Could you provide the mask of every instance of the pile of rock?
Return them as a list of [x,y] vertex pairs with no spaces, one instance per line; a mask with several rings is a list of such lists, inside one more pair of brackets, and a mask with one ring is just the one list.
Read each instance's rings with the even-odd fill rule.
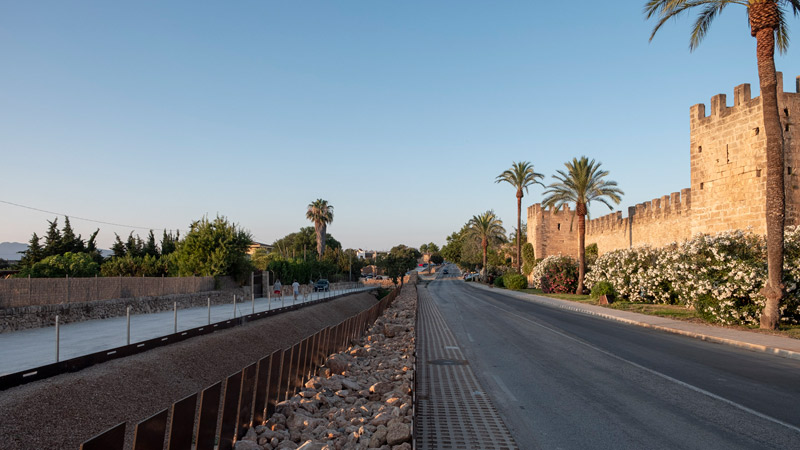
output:
[[411,450],[413,414],[412,395],[415,340],[414,335],[417,297],[414,285],[407,285],[393,303],[369,330],[366,336],[360,339],[345,351],[331,356],[320,371],[319,375],[309,380],[298,395],[277,405],[276,411],[265,425],[251,428],[235,446],[235,450],[277,450],[281,449],[324,450],[354,449]]

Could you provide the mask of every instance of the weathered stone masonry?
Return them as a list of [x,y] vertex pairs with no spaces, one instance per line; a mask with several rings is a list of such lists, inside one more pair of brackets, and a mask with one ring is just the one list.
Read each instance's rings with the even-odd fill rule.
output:
[[[657,246],[687,239],[697,233],[713,233],[735,229],[750,229],[762,235],[766,231],[765,209],[766,167],[765,140],[761,97],[751,98],[751,88],[748,83],[735,87],[733,105],[727,106],[725,93],[711,97],[711,114],[707,117],[704,103],[690,107],[690,159],[691,187],[629,208],[628,216],[623,219],[621,211],[587,221],[586,244],[597,243],[600,253],[647,244]],[[557,214],[536,204],[528,207],[528,235],[538,258],[559,254],[576,256],[578,251],[577,222],[574,210],[563,210]],[[800,225],[800,180],[797,173],[800,168],[800,145],[796,129],[800,115],[800,77],[796,77],[796,92],[779,92],[778,98],[785,145],[786,225]],[[782,74],[778,72],[778,86],[783,87]]]

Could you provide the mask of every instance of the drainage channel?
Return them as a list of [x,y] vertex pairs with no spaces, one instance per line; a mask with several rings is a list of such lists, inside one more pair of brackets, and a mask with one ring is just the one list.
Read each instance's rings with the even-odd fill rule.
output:
[[415,438],[417,450],[449,449],[516,450],[517,446],[488,396],[481,387],[468,362],[464,357],[454,337],[426,288],[420,287],[418,291],[417,360]]

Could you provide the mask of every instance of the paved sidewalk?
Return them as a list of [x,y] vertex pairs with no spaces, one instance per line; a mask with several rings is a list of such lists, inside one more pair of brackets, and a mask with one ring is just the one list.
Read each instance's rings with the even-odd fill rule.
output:
[[800,360],[800,340],[784,337],[690,322],[613,309],[594,305],[590,305],[504,289],[493,288],[477,283],[466,283],[477,289],[496,290],[508,295],[521,299],[581,313],[602,317],[607,319],[682,335],[704,340]]
[[416,401],[415,428],[416,448],[423,450],[469,449],[474,450],[518,450],[517,446],[496,409],[478,381],[456,340],[430,296],[426,288],[417,287],[418,303],[416,381]]
[[[26,370],[55,362],[56,339],[55,326],[29,329],[0,334],[0,376]],[[127,325],[125,316],[64,324],[60,326],[59,347],[59,360],[63,361],[72,358],[125,345],[127,344]],[[181,331],[257,312],[265,311],[295,304],[292,296],[251,299],[237,302],[235,315],[233,309],[234,303],[213,305],[210,309],[204,306],[179,309],[177,320],[177,330]],[[153,313],[131,315],[131,343],[138,342],[175,333],[175,318],[173,310]],[[297,304],[337,295],[355,293],[372,289],[367,287],[339,291],[319,292],[299,297]]]

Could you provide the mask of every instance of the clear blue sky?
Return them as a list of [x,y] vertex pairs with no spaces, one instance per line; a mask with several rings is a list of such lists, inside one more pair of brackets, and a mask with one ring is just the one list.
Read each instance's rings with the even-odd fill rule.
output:
[[[749,82],[758,96],[754,38],[750,38],[745,9],[734,5],[724,12],[698,50],[688,52],[690,17],[666,25],[652,43],[647,42],[652,25],[640,13],[645,0],[620,2],[442,1],[131,1],[1,1],[0,6],[0,115],[0,200],[78,217],[149,228],[185,229],[192,220],[221,213],[250,231],[258,241],[270,242],[311,223],[304,218],[308,202],[324,197],[336,208],[329,231],[346,246],[385,249],[399,243],[416,246],[432,240],[440,245],[473,215],[493,208],[511,230],[516,222],[516,201],[512,187],[494,183],[494,177],[518,160],[529,160],[548,178],[568,160],[584,154],[600,161],[626,193],[619,209],[689,187],[689,107],[722,92],[731,96],[735,85]],[[52,215],[0,203],[0,241],[27,242],[33,231],[43,234]],[[791,18],[796,43],[776,62],[790,91],[800,70],[799,20]],[[116,232],[125,237],[132,229],[73,220],[73,226],[86,237],[99,226],[99,245],[109,247]],[[542,189],[537,186],[523,199],[525,206],[540,201]],[[596,218],[608,211],[596,206],[591,212]]]

